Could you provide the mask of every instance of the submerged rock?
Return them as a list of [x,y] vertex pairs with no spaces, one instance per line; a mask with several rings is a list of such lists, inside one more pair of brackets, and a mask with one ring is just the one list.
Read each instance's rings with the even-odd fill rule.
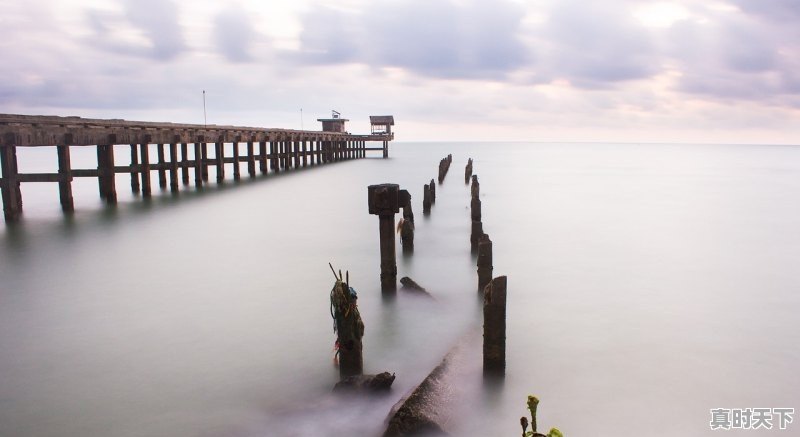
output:
[[424,295],[428,297],[433,298],[433,297],[425,288],[421,286],[412,279],[408,277],[404,277],[400,279],[403,290],[417,294]]
[[334,386],[333,392],[371,392],[369,393],[389,391],[395,379],[395,374],[387,372],[383,372],[375,375],[355,375],[344,378]]

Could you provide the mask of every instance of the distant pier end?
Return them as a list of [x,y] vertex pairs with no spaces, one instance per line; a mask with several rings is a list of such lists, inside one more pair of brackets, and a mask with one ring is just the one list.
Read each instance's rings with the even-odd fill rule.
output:
[[[117,119],[90,119],[71,117],[0,114],[0,188],[6,222],[14,222],[21,217],[23,204],[20,186],[24,182],[50,182],[59,184],[59,195],[63,212],[73,212],[72,182],[75,177],[97,177],[100,197],[109,204],[117,203],[116,174],[130,174],[132,192],[146,198],[151,196],[151,172],[157,172],[160,189],[178,193],[180,184],[190,185],[190,170],[194,171],[194,184],[197,189],[208,183],[208,167],[215,167],[218,184],[225,180],[226,168],[231,168],[234,180],[240,179],[243,162],[250,178],[256,177],[257,169],[264,175],[297,168],[366,157],[368,151],[383,151],[383,158],[388,157],[388,142],[394,139],[391,130],[394,121],[392,116],[370,117],[372,129],[370,134],[351,134],[345,130],[345,120],[336,111],[331,119],[319,119],[323,124],[322,131],[129,121]],[[57,173],[25,173],[20,170],[17,156],[18,148],[56,147],[58,167]],[[73,168],[70,161],[70,147],[95,147],[97,151],[97,168]],[[125,155],[130,154],[130,162],[119,163],[115,153],[123,148]],[[383,147],[367,147],[367,142],[381,142]],[[150,161],[151,149],[157,159]]]

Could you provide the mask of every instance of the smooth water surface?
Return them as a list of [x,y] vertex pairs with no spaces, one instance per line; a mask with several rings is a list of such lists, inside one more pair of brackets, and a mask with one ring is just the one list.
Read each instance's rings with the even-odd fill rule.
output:
[[[508,369],[505,384],[473,399],[460,399],[470,412],[453,426],[461,436],[518,435],[528,393],[540,397],[539,428],[557,426],[570,436],[709,434],[710,408],[795,407],[799,405],[800,282],[796,274],[800,250],[800,147],[783,146],[487,143],[477,144],[392,144],[391,159],[365,159],[292,172],[171,195],[154,188],[154,199],[146,202],[129,194],[127,177],[118,176],[119,207],[102,207],[92,180],[75,183],[76,216],[61,218],[56,184],[24,184],[25,218],[21,224],[0,229],[0,436],[193,436],[377,435],[391,405],[422,380],[463,333],[482,322],[474,262],[469,246],[469,187],[463,183],[464,164],[471,156],[480,179],[484,228],[494,241],[494,274],[509,276]],[[334,280],[327,262],[350,273],[365,324],[365,371],[396,371],[397,380],[390,396],[371,400],[338,400],[328,395],[339,374],[332,364],[334,338],[327,297]],[[438,297],[435,302],[399,293],[396,299],[383,299],[379,290],[378,219],[367,212],[366,185],[395,182],[412,192],[417,224],[415,256],[398,256],[399,277],[409,275]],[[438,161],[450,152],[455,159],[429,218],[421,214],[422,186],[436,175]],[[50,171],[55,164],[54,149],[22,150],[21,171]],[[77,152],[72,161],[92,167],[91,154]]]

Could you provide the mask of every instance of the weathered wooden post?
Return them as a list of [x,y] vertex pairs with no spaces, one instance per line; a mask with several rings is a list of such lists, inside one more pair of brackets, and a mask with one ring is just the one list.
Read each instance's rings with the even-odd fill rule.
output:
[[431,195],[430,193],[431,201],[431,205],[435,204],[436,198],[436,185],[434,179],[431,179],[430,184],[430,189]]
[[166,163],[164,143],[157,143],[157,157],[158,161],[157,166],[158,168],[159,186],[162,190],[166,188],[167,183],[166,178],[166,171],[165,167]]
[[141,179],[142,193],[143,197],[151,197],[151,177],[150,173],[149,150],[149,144],[150,138],[148,137],[144,143],[140,144],[141,172]]
[[501,375],[505,374],[506,312],[507,290],[507,276],[500,276],[491,281],[484,290],[484,304],[483,308],[484,318],[483,368],[485,375]]
[[188,152],[188,142],[181,142],[181,169],[182,185],[188,185],[190,180]]
[[267,149],[268,145],[268,141],[264,140],[259,142],[259,168],[261,173],[264,174],[268,172]]
[[200,189],[203,185],[203,154],[202,152],[204,139],[201,135],[194,144],[194,151],[195,165],[194,169],[195,179],[195,187]]
[[[74,204],[72,192],[72,183],[73,177],[71,172],[70,151],[69,144],[57,146],[60,201],[63,212],[68,213],[74,212]],[[71,135],[68,139],[67,143],[72,143]]]
[[465,168],[465,184],[468,184],[472,175],[473,169],[473,162],[472,158],[469,158],[467,164]]
[[477,175],[473,175],[472,177],[471,192],[471,197],[476,198],[478,198],[480,194],[480,186]]
[[414,230],[415,232],[414,219],[411,204],[411,194],[406,190],[400,190],[400,205],[403,209],[403,217],[400,232],[403,254],[412,254],[414,250]]
[[363,371],[363,348],[362,339],[364,332],[364,325],[357,306],[357,294],[342,277],[338,276],[330,295],[331,310],[335,324],[335,331],[337,335],[336,346],[338,357],[340,377],[344,378],[355,375],[361,375]]
[[425,184],[423,190],[423,214],[427,215],[430,214],[431,208],[431,193],[429,184]]
[[470,239],[471,247],[473,251],[477,250],[480,238],[483,234],[482,222],[478,221],[472,220],[471,225],[471,232]]
[[478,290],[481,294],[492,278],[493,265],[492,264],[492,242],[487,233],[480,236],[478,246],[477,266],[478,280]]
[[15,138],[13,134],[7,134],[5,137],[5,144],[0,146],[0,167],[2,170],[2,194],[5,220],[8,222],[14,222],[18,220],[22,213],[21,189],[19,191],[18,170],[15,142]]
[[471,205],[471,216],[472,220],[477,221],[482,221],[481,204],[481,200],[477,197],[472,197],[470,207]]
[[235,181],[241,180],[240,157],[239,148],[239,144],[241,141],[241,136],[236,136],[232,142],[233,160],[233,177]]
[[138,156],[139,154],[137,144],[130,144],[131,166],[130,172],[131,182],[131,188],[133,193],[139,193],[140,189],[139,174],[137,171],[139,160]]
[[173,142],[169,143],[170,159],[169,163],[170,179],[170,191],[173,193],[177,193],[179,190],[179,185],[178,181],[179,177],[178,170],[179,163],[178,150],[178,145],[179,137],[176,137]]
[[219,183],[223,182],[225,178],[224,157],[224,140],[221,136],[215,144],[215,150],[216,172],[216,181]]
[[256,170],[254,150],[254,141],[256,140],[252,136],[247,142],[247,160],[248,174],[250,178],[256,178]]
[[117,199],[115,184],[114,157],[113,143],[117,141],[115,135],[110,135],[109,144],[97,146],[98,168],[98,180],[100,197],[110,204],[117,204]]
[[208,169],[209,165],[208,150],[208,144],[204,140],[201,145],[202,179],[204,182],[208,181],[209,175]]
[[379,216],[381,266],[381,282],[382,290],[386,292],[394,292],[397,288],[397,273],[395,239],[394,233],[395,229],[394,214],[399,213],[399,184],[380,184],[368,186],[368,199],[369,213]]

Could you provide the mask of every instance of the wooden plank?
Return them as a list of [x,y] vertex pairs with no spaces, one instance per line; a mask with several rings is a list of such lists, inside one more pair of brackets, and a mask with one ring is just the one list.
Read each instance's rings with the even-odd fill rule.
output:
[[40,183],[51,182],[61,182],[61,175],[58,173],[30,173],[26,174],[17,174],[17,181],[22,182],[36,182]]

